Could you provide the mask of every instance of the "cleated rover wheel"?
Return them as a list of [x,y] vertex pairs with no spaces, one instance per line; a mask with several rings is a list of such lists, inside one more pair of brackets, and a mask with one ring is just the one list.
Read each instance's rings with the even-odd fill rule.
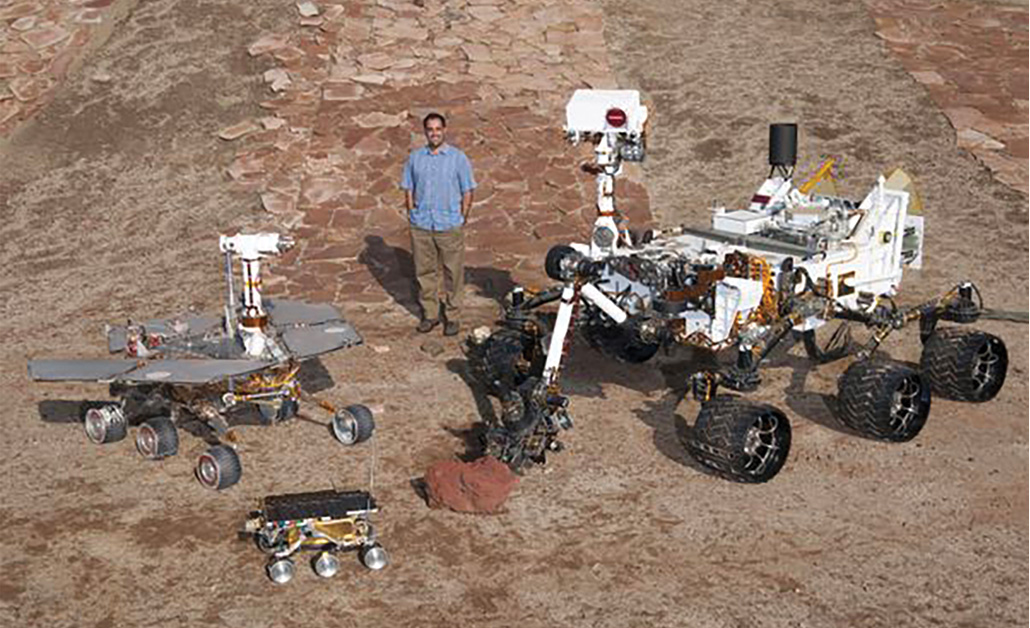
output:
[[331,420],[331,429],[334,436],[339,442],[345,445],[355,445],[369,439],[373,434],[375,427],[374,419],[372,411],[364,405],[356,404],[347,407],[337,412]]
[[116,405],[110,404],[105,406],[90,408],[84,413],[83,420],[84,430],[88,439],[95,444],[105,444],[123,440],[127,433],[127,424],[122,409]]
[[500,329],[492,334],[470,354],[470,368],[474,377],[488,388],[490,393],[499,396],[516,389],[530,377],[539,376],[542,372],[544,361],[543,352],[536,350],[536,344],[528,334],[512,329]]
[[1003,386],[1007,374],[1008,358],[1006,346],[1001,339],[989,333],[952,327],[937,328],[929,337],[924,346],[921,359],[921,369],[935,393],[945,398],[962,401],[983,402],[993,399]]
[[883,360],[862,360],[851,365],[840,378],[838,398],[838,416],[845,425],[865,436],[873,439],[896,442],[908,441],[915,437],[923,427],[929,414],[931,395],[929,383],[920,373],[901,363]]
[[151,460],[158,460],[175,455],[178,450],[179,440],[176,428],[170,417],[162,416],[149,419],[139,426],[136,436],[136,446],[139,453],[145,458]]
[[787,417],[774,406],[750,402],[739,397],[721,395],[703,404],[695,425],[684,442],[689,453],[701,463],[726,479],[744,483],[761,483],[770,480],[780,471],[788,456],[791,440],[791,429]]
[[223,445],[216,445],[200,456],[195,469],[195,473],[198,480],[204,487],[214,490],[223,490],[232,486],[238,482],[242,474],[242,469],[237,452],[230,447]]

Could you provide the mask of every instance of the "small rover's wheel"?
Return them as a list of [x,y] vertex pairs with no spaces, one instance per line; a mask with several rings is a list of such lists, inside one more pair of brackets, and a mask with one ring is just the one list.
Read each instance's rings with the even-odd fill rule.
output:
[[291,558],[285,557],[283,558],[273,559],[266,567],[266,572],[270,580],[277,584],[282,585],[291,581],[295,573],[295,564]]
[[363,565],[370,570],[377,571],[386,567],[389,563],[389,557],[385,549],[379,543],[375,543],[371,545],[364,547],[360,554],[360,559]]
[[355,404],[338,411],[332,420],[331,425],[332,432],[335,438],[344,445],[355,445],[369,439],[373,434],[375,427],[374,419],[372,411],[364,405]]
[[1007,374],[1008,358],[1006,346],[1000,338],[986,332],[950,327],[936,329],[926,341],[921,358],[921,368],[935,393],[945,398],[962,401],[983,402],[993,399],[1003,386]]
[[198,480],[204,487],[214,490],[223,490],[237,483],[241,477],[242,469],[237,452],[230,447],[223,445],[216,445],[200,456],[195,469],[195,473]]
[[845,425],[867,437],[879,440],[898,442],[910,440],[916,436],[925,424],[929,413],[931,398],[930,385],[920,373],[901,363],[884,360],[862,360],[851,365],[840,378],[838,398],[838,416]]
[[739,397],[720,395],[703,404],[695,424],[686,438],[685,445],[694,458],[726,479],[744,483],[761,483],[770,480],[780,471],[788,456],[791,440],[791,428],[786,416],[774,406],[750,402]]
[[119,441],[125,438],[127,431],[127,423],[120,407],[116,405],[106,405],[106,406],[90,408],[84,413],[83,420],[84,430],[88,439],[95,444],[105,444]]
[[139,453],[145,458],[151,460],[158,460],[175,455],[178,449],[179,441],[177,430],[171,418],[166,416],[150,418],[139,426],[136,436],[136,446]]
[[831,362],[847,356],[855,351],[855,343],[852,337],[851,325],[849,321],[839,321],[835,323],[827,323],[816,329],[808,330],[802,333],[802,337],[806,353],[811,359],[820,364]]

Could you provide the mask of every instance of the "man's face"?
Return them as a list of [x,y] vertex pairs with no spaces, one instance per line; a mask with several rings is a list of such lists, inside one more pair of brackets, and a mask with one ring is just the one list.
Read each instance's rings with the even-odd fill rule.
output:
[[436,149],[444,143],[445,135],[445,127],[439,119],[434,118],[425,123],[424,130],[428,144],[432,149]]

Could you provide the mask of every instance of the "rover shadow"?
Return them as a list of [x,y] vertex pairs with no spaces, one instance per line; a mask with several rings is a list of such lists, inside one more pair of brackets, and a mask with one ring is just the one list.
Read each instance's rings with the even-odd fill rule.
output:
[[[365,247],[358,256],[358,261],[365,266],[380,285],[394,301],[403,307],[415,317],[421,317],[421,309],[418,303],[413,257],[410,251],[404,248],[388,245],[381,236],[370,235],[365,237]],[[477,295],[501,303],[504,298],[516,285],[508,271],[493,268],[471,267],[465,266],[465,283],[474,287]]]
[[[789,350],[796,345],[800,345],[800,336],[776,350],[767,362],[768,367],[785,367],[790,369],[790,379],[784,391],[787,408],[795,415],[828,429],[844,434],[869,440],[880,441],[852,429],[838,419],[838,397],[836,393],[825,393],[808,390],[806,383],[809,377],[820,365],[814,360],[808,357],[802,350],[800,354]],[[919,366],[914,363],[893,358],[890,353],[881,348],[877,352],[877,357],[893,360],[918,370]],[[850,360],[845,356],[842,360]]]
[[486,389],[473,377],[468,368],[468,361],[465,357],[448,360],[445,365],[448,371],[459,376],[472,393],[480,420],[464,429],[445,428],[448,433],[457,438],[464,444],[464,451],[457,456],[464,462],[470,462],[485,455],[485,445],[484,436],[487,425],[495,423],[498,419],[494,405]]
[[308,393],[315,394],[333,388],[335,385],[333,378],[320,359],[314,358],[302,362],[297,375],[297,378],[301,385],[302,389]]
[[653,431],[653,442],[657,451],[669,459],[691,470],[710,475],[715,474],[691,456],[687,451],[684,443],[693,428],[693,420],[684,415],[694,416],[701,406],[692,399],[690,392],[690,379],[695,373],[719,368],[721,364],[720,356],[710,351],[691,347],[672,346],[663,351],[663,355],[657,357],[655,365],[660,373],[665,392],[656,400],[645,400],[641,407],[633,409],[634,416]]
[[38,403],[37,408],[40,418],[44,423],[65,424],[83,423],[85,413],[90,409],[102,407],[111,403],[110,401],[77,400],[63,400],[45,400]]

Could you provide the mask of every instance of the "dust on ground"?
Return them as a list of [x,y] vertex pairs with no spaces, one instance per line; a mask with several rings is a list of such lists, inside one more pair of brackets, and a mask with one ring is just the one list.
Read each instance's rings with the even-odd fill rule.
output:
[[[697,409],[677,401],[696,356],[678,352],[641,367],[604,362],[577,343],[566,375],[577,423],[564,454],[522,480],[504,515],[474,518],[426,509],[408,483],[430,463],[463,450],[463,433],[480,415],[455,341],[436,359],[420,351],[414,334],[359,307],[343,305],[370,345],[325,359],[336,400],[366,403],[380,410],[376,494],[384,509],[377,520],[394,564],[378,574],[353,566],[329,583],[302,571],[289,587],[276,588],[263,576],[261,555],[233,534],[259,495],[365,483],[369,449],[341,451],[318,421],[244,432],[245,483],[221,495],[207,493],[189,477],[202,442],[184,438],[181,455],[157,464],[142,464],[128,440],[107,448],[89,447],[62,400],[103,398],[98,386],[31,386],[24,375],[25,359],[45,355],[98,356],[101,322],[220,305],[220,261],[210,248],[212,234],[269,220],[250,194],[234,191],[221,174],[233,153],[211,133],[251,114],[261,89],[260,68],[244,51],[258,33],[284,26],[283,2],[143,1],[84,67],[102,69],[115,79],[104,86],[74,74],[49,106],[0,154],[0,199],[4,345],[0,350],[0,383],[6,395],[8,436],[0,447],[0,516],[10,537],[0,558],[7,577],[0,587],[0,619],[27,625],[355,625],[812,626],[1026,625],[1027,617],[1027,329],[988,322],[978,325],[1007,339],[1011,361],[1009,382],[996,400],[981,407],[936,400],[927,427],[915,442],[897,446],[858,439],[839,430],[828,406],[841,365],[812,368],[795,347],[774,357],[760,397],[786,408],[795,428],[792,456],[780,476],[765,486],[737,486],[701,473],[684,455],[676,435]],[[704,222],[712,198],[740,204],[765,173],[767,122],[790,119],[801,125],[801,155],[842,154],[847,160],[846,193],[862,195],[879,171],[901,164],[918,178],[927,207],[926,270],[906,276],[904,302],[914,302],[968,277],[978,283],[990,306],[1027,309],[1027,201],[954,146],[954,133],[923,90],[884,49],[862,4],[811,2],[605,3],[606,37],[621,86],[644,89],[655,106],[646,174],[653,208],[665,223]],[[909,333],[890,353],[911,361],[919,352]]]

